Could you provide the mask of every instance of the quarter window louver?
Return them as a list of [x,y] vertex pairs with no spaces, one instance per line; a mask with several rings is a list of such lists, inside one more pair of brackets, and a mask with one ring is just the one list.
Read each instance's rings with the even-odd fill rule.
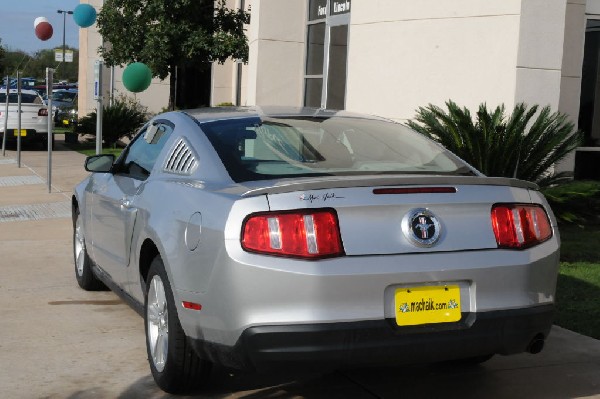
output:
[[165,172],[187,175],[191,175],[196,168],[198,163],[195,155],[184,138],[180,138],[177,142],[167,158],[164,169]]

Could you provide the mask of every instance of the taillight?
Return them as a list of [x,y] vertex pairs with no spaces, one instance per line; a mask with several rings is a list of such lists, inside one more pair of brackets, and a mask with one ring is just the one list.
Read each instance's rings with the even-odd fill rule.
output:
[[38,112],[38,116],[48,116],[48,110],[45,108],[40,108]]
[[247,218],[242,228],[241,244],[245,251],[290,257],[309,258],[313,259],[319,258],[339,256],[343,255],[343,250],[336,212],[331,209],[319,209],[317,210],[302,210],[279,212],[270,212],[251,215]]
[[552,230],[548,216],[541,205],[506,204],[497,204],[492,207],[491,216],[493,228],[497,243],[500,248],[522,249],[536,245],[549,239],[553,235]]

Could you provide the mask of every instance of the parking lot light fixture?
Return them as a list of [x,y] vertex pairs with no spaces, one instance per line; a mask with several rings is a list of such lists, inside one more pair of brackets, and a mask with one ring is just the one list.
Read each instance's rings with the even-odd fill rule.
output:
[[[58,13],[63,15],[63,33],[62,40],[63,38],[62,49],[62,63],[64,64],[66,61],[65,55],[66,51],[65,33],[66,25],[66,16],[67,14],[72,15],[74,11],[61,10],[57,10],[57,14]],[[64,68],[63,69],[63,77],[65,77],[66,76]]]

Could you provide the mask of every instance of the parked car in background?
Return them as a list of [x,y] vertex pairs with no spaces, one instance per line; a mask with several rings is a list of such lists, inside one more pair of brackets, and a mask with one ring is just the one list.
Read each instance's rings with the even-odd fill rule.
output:
[[65,127],[73,127],[76,125],[78,114],[77,110],[78,106],[77,102],[78,98],[78,89],[59,89],[52,92],[53,119],[56,126]]
[[381,118],[329,110],[268,108],[228,109],[162,113],[146,124],[116,160],[112,154],[87,157],[84,168],[93,173],[76,187],[72,199],[75,276],[82,289],[111,288],[144,316],[149,367],[156,382],[166,392],[185,392],[203,383],[213,362],[236,368],[265,371],[289,368],[332,369],[371,365],[419,363],[457,359],[477,364],[494,355],[541,351],[552,325],[559,256],[559,241],[555,218],[535,184],[514,179],[486,177],[440,146],[404,126]]
[[[16,89],[9,89],[8,94],[9,107],[8,109],[7,141],[16,141],[20,133],[22,143],[38,142],[46,148],[48,143],[48,108],[44,103],[42,98],[35,90],[21,90],[21,129],[19,133],[18,128],[18,94]],[[5,106],[7,93],[6,88],[0,91],[0,132],[4,133]]]

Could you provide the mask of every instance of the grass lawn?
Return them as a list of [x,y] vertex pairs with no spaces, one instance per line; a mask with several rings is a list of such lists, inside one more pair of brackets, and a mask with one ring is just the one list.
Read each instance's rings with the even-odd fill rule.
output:
[[560,326],[600,340],[600,225],[590,225],[583,228],[572,226],[561,226],[560,230],[562,242],[561,251],[561,265],[558,279],[556,296],[557,312],[555,319],[555,323]]

